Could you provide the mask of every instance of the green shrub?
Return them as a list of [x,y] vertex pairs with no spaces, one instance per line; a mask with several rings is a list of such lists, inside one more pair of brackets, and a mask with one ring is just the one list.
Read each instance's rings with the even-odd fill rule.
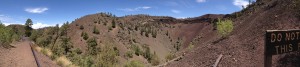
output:
[[53,47],[52,53],[53,51],[53,54],[57,56],[61,56],[62,55],[64,51],[61,47],[57,46],[56,45],[54,49]]
[[89,37],[87,33],[83,32],[82,31],[82,35],[81,35],[85,41],[86,40],[89,38]]
[[9,43],[10,44],[12,42],[13,38],[12,37],[15,33],[12,32],[11,28],[5,27],[4,24],[3,25],[0,21],[0,34],[1,32],[0,37],[0,46],[2,46],[6,48],[10,47]]
[[146,32],[145,35],[147,37],[149,37],[149,33]]
[[112,22],[112,28],[116,28],[116,23],[114,19]]
[[64,51],[65,56],[67,53],[71,52],[71,50],[73,47],[72,43],[70,42],[70,38],[68,37],[63,37],[61,38],[62,44],[61,42],[61,47]]
[[168,53],[165,58],[167,62],[168,61],[169,61],[177,57],[176,56],[174,53]]
[[96,28],[96,25],[93,30],[93,33],[96,34],[100,34],[99,30]]
[[225,37],[231,33],[233,29],[233,22],[232,21],[227,19],[228,20],[221,20],[219,19],[217,23],[217,29],[219,34],[223,37]]
[[69,27],[69,22],[64,23],[59,29],[59,32],[60,36],[64,36],[67,35],[68,32],[67,31]]
[[180,49],[181,45],[178,40],[175,45],[174,43],[174,47],[178,52]]
[[82,25],[80,25],[80,29],[83,30],[84,28],[84,26]]
[[145,58],[149,61],[151,61],[152,57],[149,46],[144,47],[145,49],[145,51],[143,55],[144,57]]
[[90,57],[86,57],[84,61],[84,66],[82,67],[92,67],[92,66],[94,63],[93,59]]
[[101,52],[97,55],[98,59],[97,61],[98,61],[96,66],[99,67],[116,67],[117,61],[118,63],[117,54],[113,48],[113,46],[111,45],[105,45],[103,49],[101,49]]
[[97,49],[96,45],[97,46],[98,45],[96,39],[94,38],[89,39],[86,43],[89,45],[87,45],[88,51],[88,53],[92,55],[96,55],[98,50]]
[[106,26],[107,24],[107,22],[105,22],[102,24]]
[[12,42],[11,41],[11,33],[10,29],[6,28],[3,24],[3,27],[1,24],[0,31],[1,35],[0,33],[0,38],[1,40],[0,41],[3,43],[7,42],[8,43]]
[[114,50],[117,55],[118,57],[119,55],[119,49],[118,51],[117,47],[113,47]]
[[131,61],[127,63],[126,64],[124,67],[144,67],[144,64],[138,61],[132,60],[134,61]]
[[141,54],[142,54],[142,52],[140,48],[136,45],[131,45],[131,47],[135,54],[138,56]]
[[73,51],[77,54],[81,54],[83,52],[78,48],[77,48]]
[[153,53],[152,56],[150,57],[152,57],[150,61],[151,63],[151,65],[156,66],[160,64],[160,62],[158,57],[154,51],[154,55]]
[[13,33],[12,36],[12,41],[19,41],[21,38],[21,36],[17,34]]
[[135,30],[138,31],[138,26],[135,26]]
[[44,49],[41,49],[41,53],[45,55],[47,55],[47,53],[46,49],[42,48]]
[[32,36],[31,34],[30,39],[34,41],[34,42],[38,42],[35,40],[39,37],[38,36],[42,35],[36,30],[32,30]]
[[109,27],[108,29],[109,31],[112,30],[112,27]]
[[133,52],[131,51],[127,51],[125,54],[126,57],[133,58]]
[[191,50],[195,47],[194,46],[193,44],[189,44],[188,49]]
[[56,55],[51,55],[50,58],[51,60],[55,60],[58,56]]
[[157,32],[156,31],[152,31],[152,37],[155,38],[156,38],[157,34]]
[[166,33],[166,36],[169,36],[168,30]]
[[58,60],[57,65],[62,66],[63,66],[63,61],[59,61]]
[[42,47],[46,47],[50,45],[49,44],[51,43],[51,36],[42,36],[44,37],[40,37],[36,39],[37,46],[38,45]]

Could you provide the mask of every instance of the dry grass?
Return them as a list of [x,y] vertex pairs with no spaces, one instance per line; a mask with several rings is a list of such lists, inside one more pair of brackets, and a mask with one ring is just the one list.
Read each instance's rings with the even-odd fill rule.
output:
[[74,65],[73,65],[71,61],[64,56],[60,56],[62,57],[59,57],[55,60],[57,64],[58,64],[65,67],[79,67]]
[[[59,57],[54,60],[56,63],[56,64],[60,65],[64,67],[79,67],[77,66],[72,64],[72,62],[64,56],[61,56]],[[44,54],[50,57],[53,55],[53,54],[50,49],[47,48],[43,48],[35,45],[35,46],[32,47],[36,50],[36,51]]]
[[33,46],[34,49],[38,52],[40,52],[48,56],[52,56],[53,52],[52,54],[51,50],[47,48],[43,48],[38,46]]

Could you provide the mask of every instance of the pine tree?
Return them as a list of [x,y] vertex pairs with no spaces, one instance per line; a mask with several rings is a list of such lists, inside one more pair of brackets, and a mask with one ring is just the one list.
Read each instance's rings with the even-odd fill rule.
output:
[[99,30],[95,27],[97,26],[94,26],[93,33],[96,34],[100,34]]
[[25,36],[28,37],[32,34],[31,33],[32,27],[31,27],[33,24],[32,20],[29,18],[26,20],[25,27]]
[[116,23],[114,19],[112,22],[112,28],[115,28],[116,27]]

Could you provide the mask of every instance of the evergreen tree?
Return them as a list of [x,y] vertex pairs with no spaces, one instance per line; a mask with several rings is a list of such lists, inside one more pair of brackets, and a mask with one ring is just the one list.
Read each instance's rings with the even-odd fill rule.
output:
[[115,28],[116,27],[116,23],[114,19],[112,22],[112,28]]
[[97,51],[97,46],[96,48],[97,44],[96,39],[94,38],[92,38],[87,41],[88,46],[87,44],[88,52],[88,53],[92,55],[96,55],[98,50]]
[[32,20],[29,18],[26,20],[25,27],[25,36],[28,37],[32,34],[31,33],[32,27],[31,27],[33,24]]
[[96,34],[100,34],[99,30],[95,27],[97,26],[94,26],[93,33]]

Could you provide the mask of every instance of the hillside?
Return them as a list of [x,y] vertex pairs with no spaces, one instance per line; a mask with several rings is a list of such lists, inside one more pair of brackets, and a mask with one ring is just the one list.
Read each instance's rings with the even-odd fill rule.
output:
[[[214,30],[213,23],[219,18],[223,18],[224,15],[219,15],[209,14],[202,16],[193,18],[183,19],[176,19],[171,17],[165,16],[152,16],[143,14],[135,15],[129,15],[121,17],[117,17],[109,13],[98,13],[84,16],[73,21],[71,23],[67,22],[62,25],[62,27],[58,27],[58,24],[54,27],[50,27],[34,30],[30,38],[39,46],[46,49],[50,49],[54,54],[49,56],[53,59],[63,56],[66,56],[69,60],[73,62],[73,65],[80,66],[92,65],[93,66],[123,66],[136,61],[141,62],[142,65],[149,66],[155,66],[166,62],[178,56],[189,47],[191,43],[199,38],[203,38],[202,34],[203,35],[211,35],[206,37],[206,43],[216,39],[217,35]],[[97,64],[88,64],[90,63],[99,63]],[[200,31],[207,31],[205,33]],[[97,59],[91,59],[91,57],[95,58]]]
[[[195,44],[197,45],[192,51],[187,51],[183,58],[168,65],[169,67],[196,66],[204,67],[213,65],[219,55],[222,54],[223,56],[218,66],[225,67],[238,67],[242,66],[251,67],[262,67],[264,63],[264,44],[265,46],[264,40],[265,34],[264,36],[266,30],[278,30],[295,29],[299,29],[299,0],[257,0],[257,2],[253,4],[239,12],[236,12],[226,17],[231,17],[234,23],[234,29],[232,33],[228,37],[224,39],[212,41],[207,43],[206,40],[201,40]],[[299,67],[299,56],[297,52],[291,53],[273,56],[273,61],[272,65],[282,67]],[[206,34],[202,36],[207,36]]]
[[[212,29],[210,21],[214,20],[216,16],[212,15],[212,18],[208,15],[202,17],[185,20],[181,20],[170,17],[155,16],[143,15],[132,15],[121,17],[108,16],[110,14],[100,13],[98,14],[94,14],[85,16],[76,20],[72,23],[70,25],[68,33],[70,33],[71,41],[75,47],[79,47],[85,53],[87,49],[84,44],[86,44],[85,40],[81,37],[82,33],[87,33],[90,37],[94,37],[97,39],[97,43],[101,45],[112,45],[116,47],[119,51],[121,57],[119,59],[121,64],[124,64],[130,60],[137,60],[141,61],[146,64],[148,64],[147,59],[140,56],[134,55],[133,58],[129,59],[125,56],[127,51],[132,51],[133,48],[131,48],[132,45],[136,45],[144,50],[146,48],[142,47],[145,45],[149,46],[151,53],[157,55],[159,63],[163,63],[166,61],[165,57],[169,54],[175,54],[187,47],[190,42],[196,37],[199,35],[202,29],[204,31],[208,29]],[[98,34],[93,33],[94,28],[98,29],[100,33]],[[112,28],[112,22],[116,22],[116,28]],[[82,25],[83,29],[79,29]]]
[[[33,47],[40,57],[42,57],[42,61],[45,61],[44,64],[51,63],[51,65],[55,65],[77,67],[133,67],[131,66],[144,67],[158,66],[169,67],[208,67],[213,65],[218,57],[223,56],[217,67],[260,67],[264,66],[264,39],[266,30],[277,30],[300,29],[299,19],[300,17],[300,0],[258,0],[240,11],[229,14],[207,14],[197,17],[182,19],[178,19],[167,16],[153,16],[145,14],[129,15],[118,17],[108,12],[104,12],[82,16],[73,21],[64,23],[60,28],[59,25],[26,31],[26,35],[30,32],[30,40],[21,41],[25,33],[25,26],[21,25],[13,25],[5,26],[0,23],[0,32],[4,33],[0,39],[1,48],[6,47],[0,50],[2,54],[7,53],[9,55],[0,55],[3,58],[12,54],[9,50],[14,48],[14,52],[25,50],[29,53],[29,43],[34,42]],[[280,67],[299,67],[299,52],[294,52],[278,55],[274,55],[272,59],[272,65]],[[9,44],[14,42],[25,44],[15,48],[15,44]],[[223,24],[228,23],[227,26]],[[26,26],[27,29],[30,26]],[[31,55],[27,57],[32,57]]]

